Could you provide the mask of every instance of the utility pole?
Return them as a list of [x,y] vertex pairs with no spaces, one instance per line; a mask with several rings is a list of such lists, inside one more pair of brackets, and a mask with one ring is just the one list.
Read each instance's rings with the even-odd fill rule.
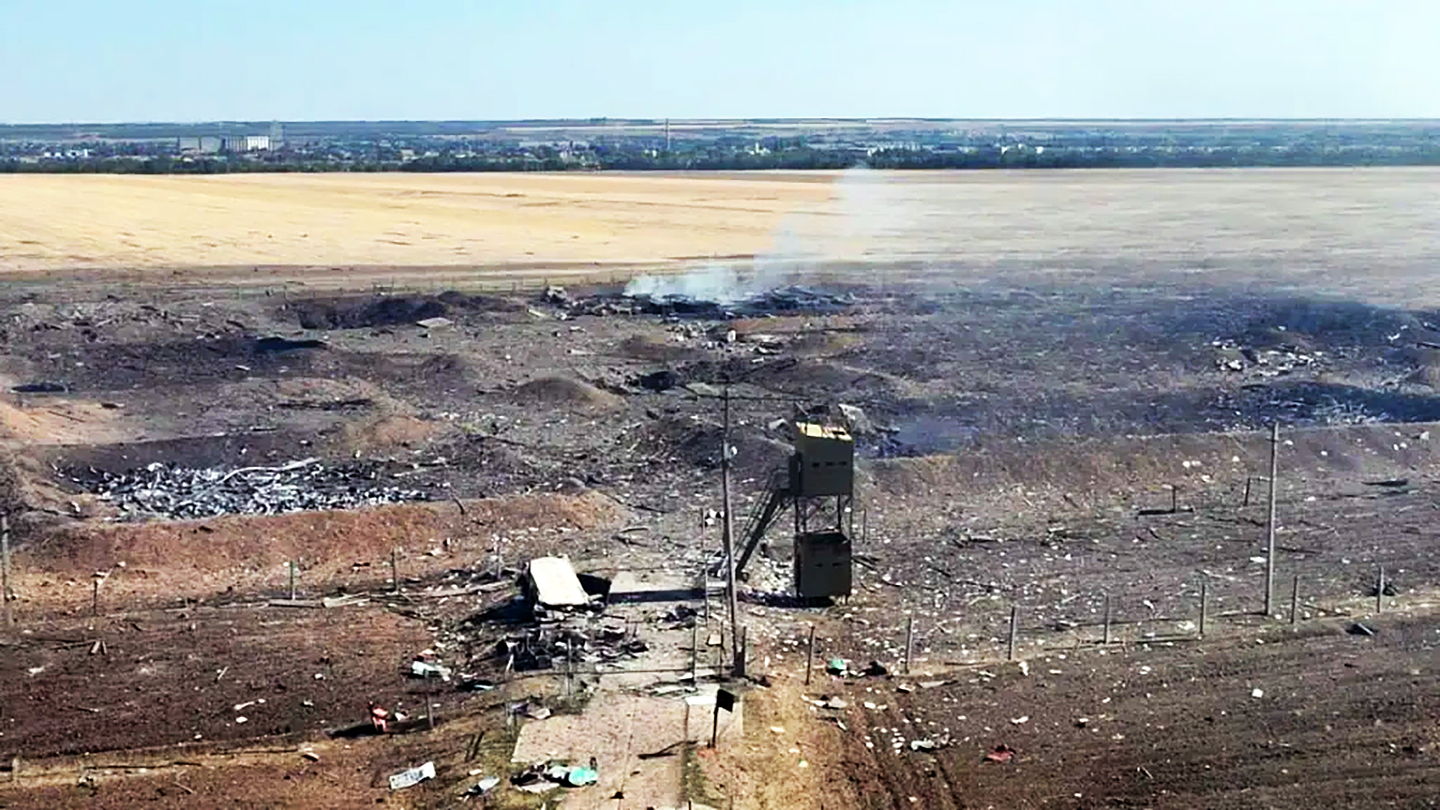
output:
[[1272,424],[1267,531],[1265,613],[1268,617],[1273,614],[1275,562],[1276,543],[1275,536],[1278,461],[1279,431],[1278,420]]
[[10,600],[10,585],[9,580],[10,572],[9,524],[8,515],[0,515],[0,601],[3,601],[3,607],[4,623],[7,628],[13,625],[13,618]]
[[724,389],[723,406],[722,457],[721,461],[723,513],[722,536],[727,573],[727,594],[735,677],[744,677],[744,653],[740,641],[741,636],[738,620],[738,606],[730,490],[730,392],[727,384]]

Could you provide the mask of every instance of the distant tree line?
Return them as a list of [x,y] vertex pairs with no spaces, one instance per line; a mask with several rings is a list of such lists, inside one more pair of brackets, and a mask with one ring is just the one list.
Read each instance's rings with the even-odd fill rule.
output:
[[1246,147],[1177,151],[1113,149],[1013,149],[987,148],[961,152],[922,150],[879,150],[865,160],[873,168],[896,169],[980,169],[1187,168],[1396,166],[1421,166],[1440,165],[1440,145],[1403,150],[1362,148],[1317,150],[1252,148]]
[[713,145],[670,152],[661,149],[598,145],[575,156],[548,147],[531,151],[505,150],[487,154],[434,154],[403,161],[386,155],[350,158],[291,155],[264,159],[223,156],[182,159],[171,156],[102,156],[83,159],[30,161],[0,156],[0,173],[99,174],[205,174],[301,172],[552,172],[606,170],[647,171],[719,171],[844,169],[862,163],[877,169],[954,169],[958,170],[1017,169],[1407,166],[1440,166],[1440,143],[1422,142],[1407,146],[1238,146],[1180,149],[1162,147],[1106,146],[1039,148],[1024,146],[989,146],[960,149],[923,147],[870,149],[805,145],[800,139],[773,142],[773,148],[760,149]]

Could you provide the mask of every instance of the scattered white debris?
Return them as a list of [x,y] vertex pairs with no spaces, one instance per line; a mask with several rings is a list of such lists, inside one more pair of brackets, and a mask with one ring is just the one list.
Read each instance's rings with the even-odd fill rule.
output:
[[412,676],[423,678],[438,677],[445,682],[449,682],[451,678],[451,670],[447,667],[419,660],[413,660],[411,664],[410,672]]
[[430,761],[418,767],[407,770],[389,777],[389,785],[391,790],[399,790],[407,788],[426,780],[435,778],[436,774],[434,763]]

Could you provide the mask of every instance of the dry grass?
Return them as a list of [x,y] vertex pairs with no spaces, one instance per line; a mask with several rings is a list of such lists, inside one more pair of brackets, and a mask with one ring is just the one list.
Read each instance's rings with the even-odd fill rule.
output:
[[0,179],[0,271],[82,268],[220,267],[242,265],[348,265],[418,267],[543,262],[654,262],[713,255],[746,254],[766,249],[778,224],[787,212],[824,202],[830,193],[828,177],[760,173],[742,178],[719,176],[513,174],[383,175],[329,174],[182,177],[94,176],[7,176]]
[[[59,271],[163,268],[168,281],[181,277],[233,283],[363,286],[380,279],[409,285],[473,283],[477,267],[491,280],[688,266],[713,257],[761,254],[908,263],[893,281],[940,276],[962,283],[1051,281],[1276,283],[1343,292],[1361,298],[1411,301],[1440,259],[1440,169],[1367,169],[695,174],[265,175],[200,177],[0,176],[0,272],[13,278]],[[884,282],[886,275],[867,265],[864,279]]]

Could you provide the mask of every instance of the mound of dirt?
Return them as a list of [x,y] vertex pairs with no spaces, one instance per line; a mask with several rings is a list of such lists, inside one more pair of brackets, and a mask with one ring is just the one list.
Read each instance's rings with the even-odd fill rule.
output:
[[1415,366],[1415,370],[1408,381],[1429,387],[1433,390],[1440,390],[1440,350],[1423,347],[1417,347],[1409,351],[1408,360]]
[[31,499],[26,477],[22,472],[15,456],[8,452],[0,451],[0,509],[9,515],[24,509]]
[[460,312],[514,312],[524,309],[522,302],[489,296],[470,296],[454,291],[448,291],[437,296],[395,295],[322,299],[294,302],[287,305],[295,321],[304,329],[328,330],[370,328],[411,324],[424,319],[450,316]]
[[415,448],[428,444],[448,429],[447,425],[406,415],[390,413],[371,420],[346,422],[335,440],[335,448],[343,454],[359,453],[364,454],[385,453],[397,448]]
[[[861,468],[865,482],[889,497],[912,497],[918,494],[949,493],[977,506],[987,503],[1023,510],[1045,501],[1100,505],[1127,501],[1136,493],[1161,503],[1160,491],[1175,483],[1188,498],[1210,497],[1238,501],[1247,477],[1264,475],[1268,467],[1269,436],[1261,432],[1230,433],[1200,433],[1018,443],[998,440],[952,455],[872,460]],[[1381,425],[1288,429],[1282,435],[1281,465],[1292,482],[1314,479],[1364,480],[1396,477],[1431,462],[1437,450],[1430,438],[1434,425],[1411,424],[1398,431],[1394,425]]]
[[227,403],[242,404],[249,409],[336,410],[365,409],[379,406],[394,407],[398,405],[375,384],[353,377],[336,379],[308,376],[275,379],[254,377],[223,386],[222,395]]
[[817,357],[836,354],[861,345],[862,338],[856,334],[828,332],[817,332],[799,336],[790,343],[789,348],[792,354],[799,356]]
[[[703,469],[718,469],[721,463],[722,425],[713,422],[679,418],[665,418],[652,423],[647,429],[646,446],[667,460]],[[772,471],[784,468],[792,451],[791,445],[766,435],[753,426],[733,429],[729,444],[736,448],[733,467],[738,477],[765,477]]]
[[119,411],[106,408],[99,403],[74,400],[41,398],[29,402],[30,407],[20,408],[0,401],[0,440],[11,440],[29,444],[78,444],[113,441],[121,436],[121,431],[114,425]]
[[641,360],[672,363],[691,359],[697,354],[696,350],[659,337],[636,335],[623,340],[620,346],[621,351],[625,356]]
[[53,470],[44,459],[23,449],[15,450],[0,447],[0,511],[10,516],[10,524],[13,532],[21,539],[69,515],[89,509],[91,498],[87,495],[74,495],[62,489],[53,476]]
[[480,375],[472,358],[452,353],[440,353],[436,354],[419,352],[394,353],[372,352],[335,352],[333,356],[337,364],[328,370],[332,373],[359,377],[379,383],[387,383],[403,386],[418,386],[429,392],[468,389]]
[[914,394],[913,385],[901,377],[845,364],[831,359],[803,358],[782,358],[754,367],[743,379],[748,382],[783,391],[800,391],[852,398],[867,398],[873,401],[892,401]]
[[443,303],[433,298],[413,296],[382,296],[377,298],[340,300],[317,300],[296,302],[288,305],[301,328],[320,330],[366,328],[409,324],[423,319],[446,316],[450,309]]
[[542,542],[544,533],[608,528],[624,520],[623,509],[595,491],[576,495],[553,494],[464,501],[463,512],[453,502],[397,505],[347,511],[309,512],[260,517],[230,516],[200,521],[178,521],[137,524],[73,524],[32,540],[20,553],[26,599],[63,601],[67,593],[44,587],[41,582],[70,579],[85,584],[72,595],[83,599],[92,572],[111,571],[104,588],[118,600],[204,596],[229,590],[240,593],[281,587],[288,561],[298,560],[307,591],[330,593],[355,583],[379,581],[392,549],[401,549],[402,576],[419,576],[457,565],[455,558],[427,553],[444,545],[470,562],[488,552],[493,534],[524,533]]
[[537,406],[556,409],[577,410],[612,410],[621,407],[623,401],[619,396],[602,390],[588,383],[566,377],[543,377],[522,384],[512,391],[511,398],[516,405]]
[[479,470],[505,480],[533,482],[533,477],[553,465],[524,446],[508,443],[504,440],[490,436],[471,434],[437,445],[436,451],[445,454],[452,465],[462,469]]

